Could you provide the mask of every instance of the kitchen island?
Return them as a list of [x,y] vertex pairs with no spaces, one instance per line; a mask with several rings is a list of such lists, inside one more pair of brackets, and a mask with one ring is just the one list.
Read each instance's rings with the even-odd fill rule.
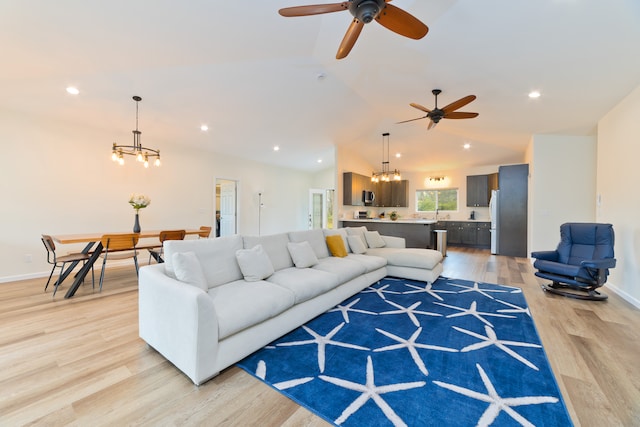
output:
[[366,226],[369,231],[378,231],[380,234],[405,238],[407,247],[436,249],[434,230],[447,230],[447,241],[450,246],[485,248],[490,248],[490,222],[481,220],[442,220],[438,221],[422,219],[400,219],[393,221],[386,219],[351,219],[342,221],[342,227],[353,227]]
[[342,221],[342,227],[357,227],[366,226],[369,231],[377,231],[382,235],[401,237],[405,239],[407,248],[426,248],[433,249],[432,226],[437,221],[422,219],[399,219],[395,221],[388,219],[351,219]]

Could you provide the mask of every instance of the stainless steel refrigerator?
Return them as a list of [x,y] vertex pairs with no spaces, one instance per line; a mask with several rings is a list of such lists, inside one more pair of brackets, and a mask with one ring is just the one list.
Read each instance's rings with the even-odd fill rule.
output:
[[499,230],[498,226],[499,218],[499,190],[492,190],[489,204],[491,225],[490,229],[491,241],[491,254],[499,254]]

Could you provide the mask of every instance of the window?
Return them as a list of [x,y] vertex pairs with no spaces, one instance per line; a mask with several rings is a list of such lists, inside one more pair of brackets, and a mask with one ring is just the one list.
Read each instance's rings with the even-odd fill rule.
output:
[[458,188],[452,189],[416,190],[416,211],[419,212],[449,211],[458,211]]

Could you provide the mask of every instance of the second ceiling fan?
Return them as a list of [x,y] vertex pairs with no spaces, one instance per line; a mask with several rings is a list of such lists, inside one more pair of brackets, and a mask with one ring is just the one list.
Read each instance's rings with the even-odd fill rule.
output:
[[428,31],[428,27],[415,17],[403,10],[388,3],[392,0],[350,0],[340,3],[311,5],[291,7],[280,9],[279,12],[282,16],[291,17],[314,15],[348,10],[354,17],[340,45],[335,59],[342,59],[348,55],[358,38],[365,24],[375,20],[384,27],[400,35],[417,40],[425,36]]
[[449,104],[442,108],[438,108],[437,103],[437,97],[442,91],[439,89],[433,89],[432,92],[435,97],[435,108],[431,110],[419,104],[414,103],[410,103],[411,106],[424,112],[427,113],[425,116],[413,119],[402,121],[397,123],[404,123],[427,118],[431,119],[427,128],[429,129],[433,128],[441,119],[461,119],[474,118],[478,116],[478,113],[472,112],[459,112],[455,111],[476,99],[476,95],[469,95]]

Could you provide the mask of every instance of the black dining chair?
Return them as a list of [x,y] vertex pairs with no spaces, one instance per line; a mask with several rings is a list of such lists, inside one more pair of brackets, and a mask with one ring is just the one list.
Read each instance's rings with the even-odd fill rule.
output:
[[[85,263],[90,259],[90,254],[86,253],[71,253],[59,256],[56,252],[56,247],[52,237],[48,235],[42,235],[41,239],[47,251],[47,262],[52,265],[52,269],[44,289],[45,293],[56,268],[60,268],[60,275],[55,285],[53,294],[52,296],[54,297],[60,284],[65,265],[72,262],[81,262]],[[92,277],[93,287],[95,287],[95,281],[93,265],[91,266],[92,272]]]

